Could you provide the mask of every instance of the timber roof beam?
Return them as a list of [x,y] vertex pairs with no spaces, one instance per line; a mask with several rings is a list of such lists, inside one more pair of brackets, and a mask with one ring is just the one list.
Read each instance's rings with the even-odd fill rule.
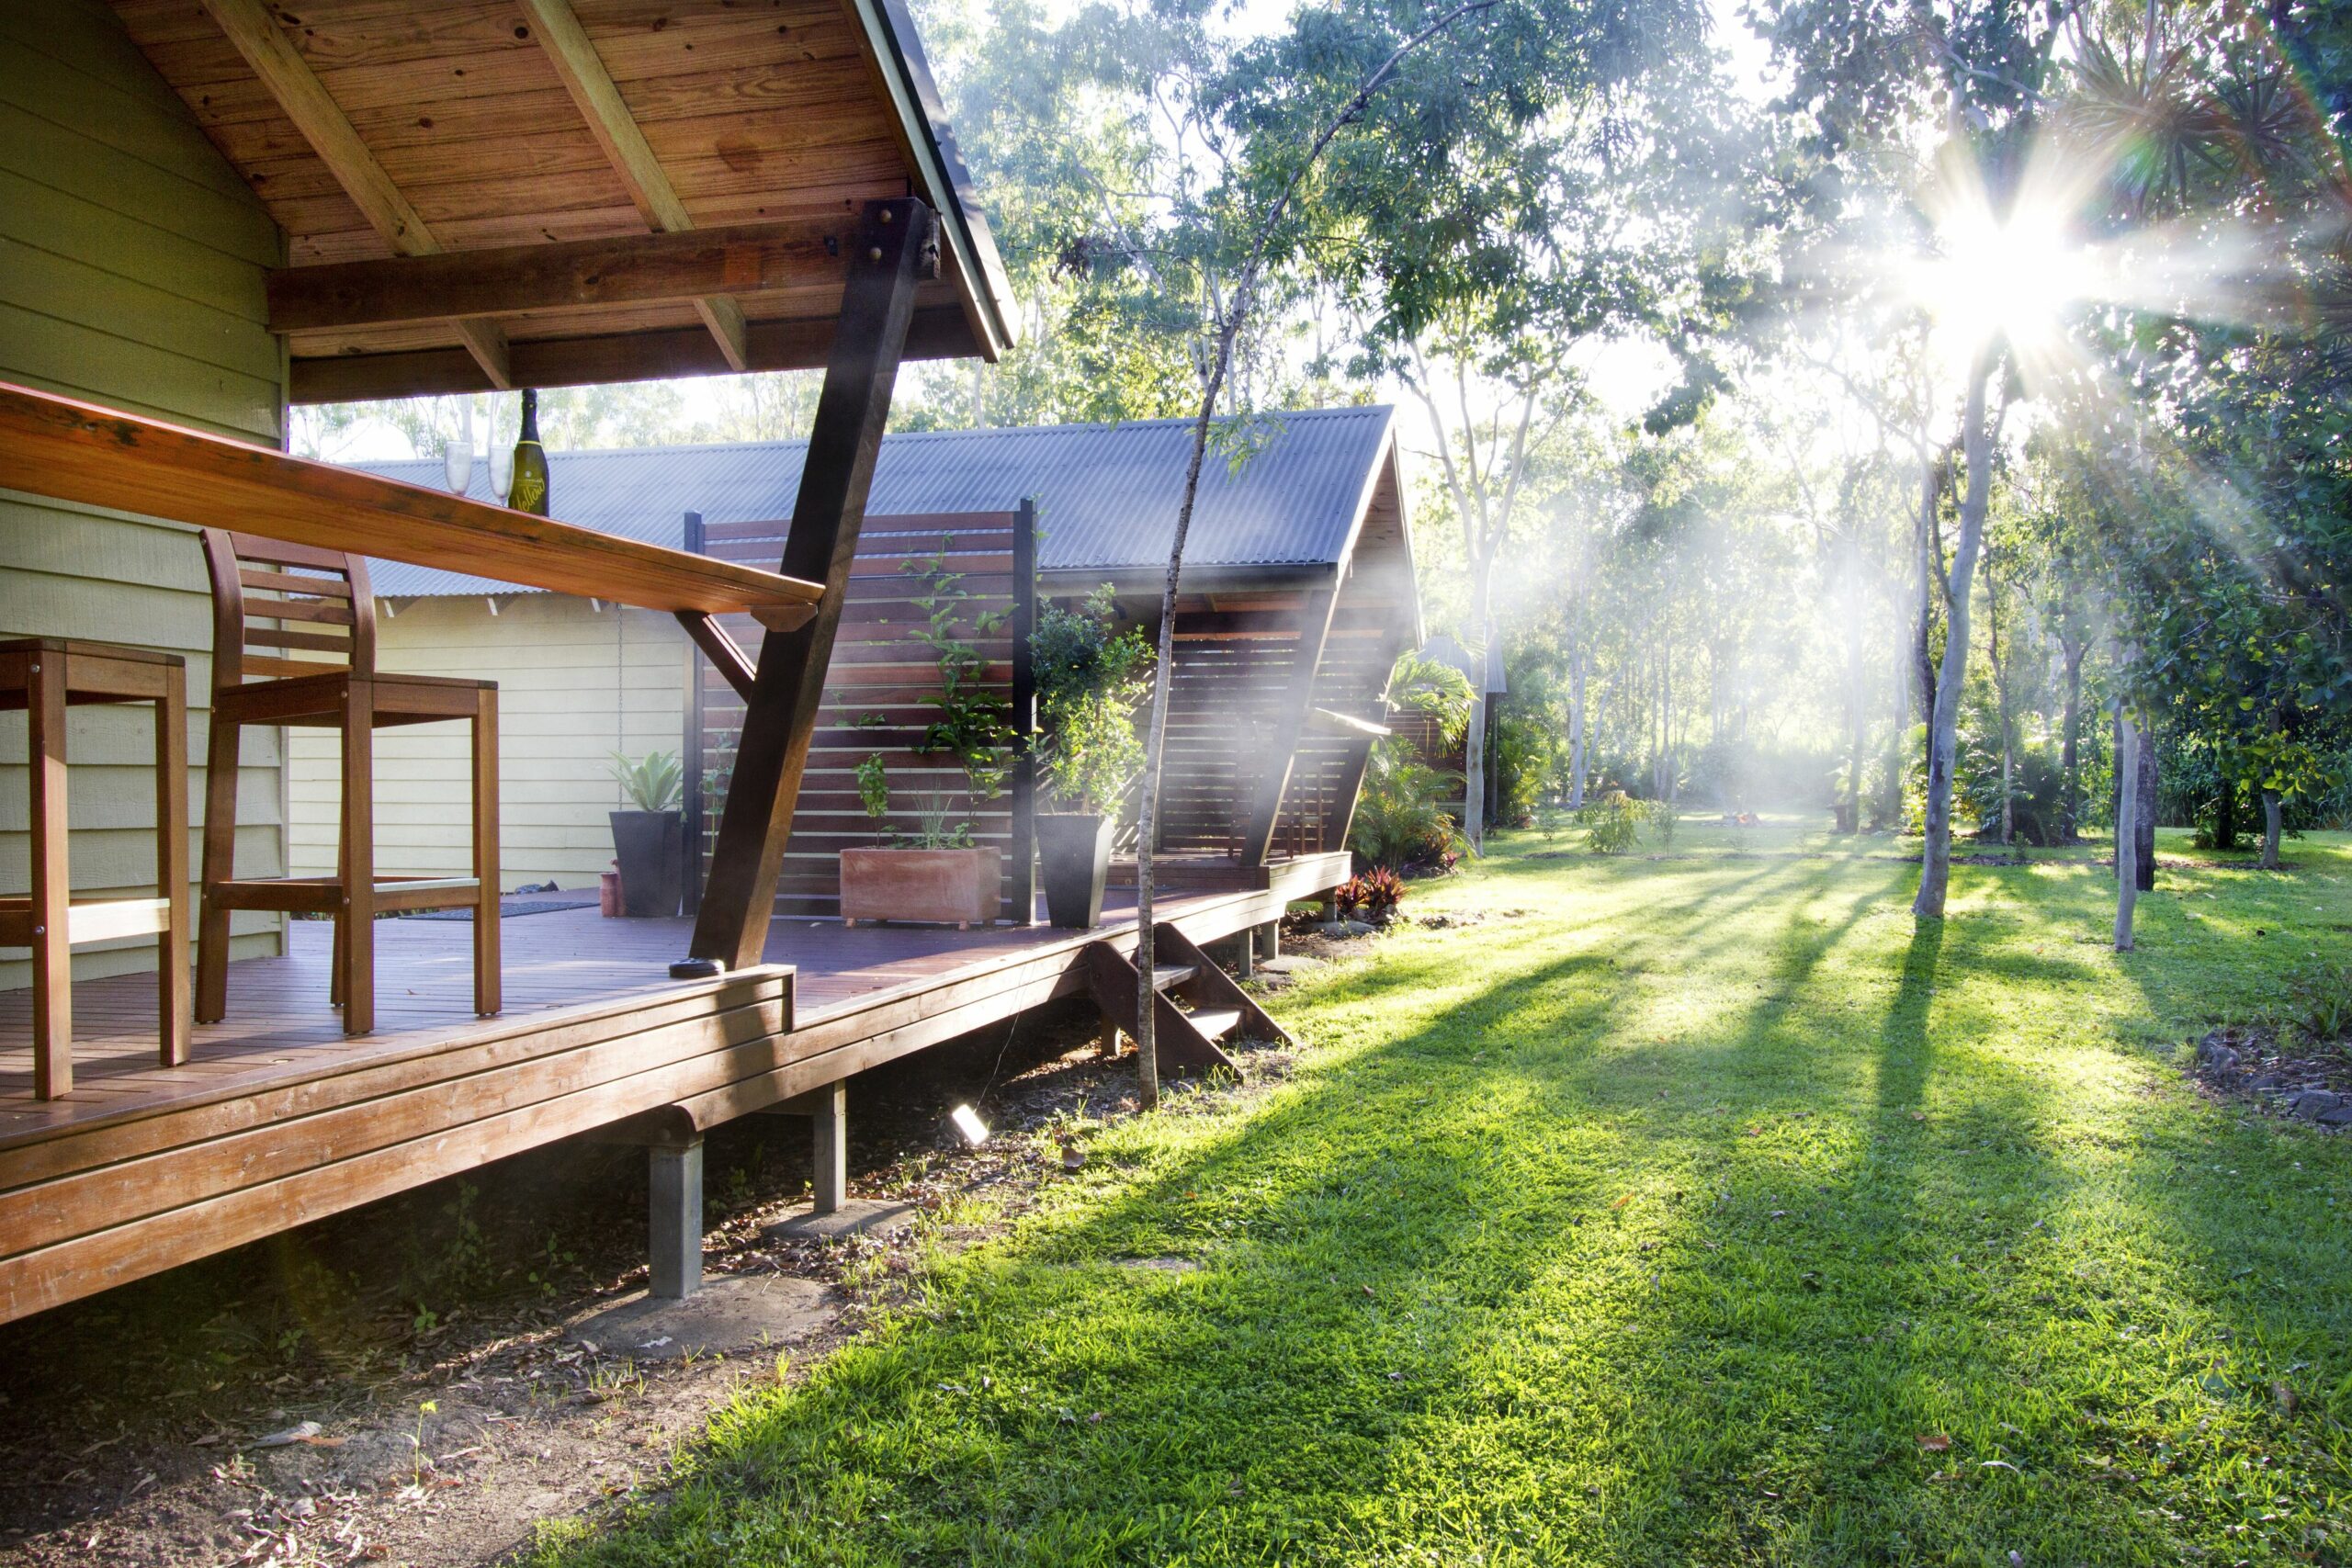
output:
[[[344,112],[258,0],[203,0],[205,8],[367,220],[397,254],[426,257],[446,249],[392,181]],[[507,336],[495,321],[480,318],[457,318],[454,324],[462,345],[494,388],[509,389],[514,383]]]
[[[475,316],[610,304],[724,299],[741,326],[741,310],[730,295],[842,288],[846,273],[844,248],[855,239],[856,219],[831,216],[705,230],[282,268],[272,271],[268,284],[271,330],[281,333],[373,326],[448,318],[454,310]],[[747,350],[740,329],[730,360],[741,370]],[[937,276],[935,250],[925,277]]]
[[[521,8],[537,23],[537,36],[568,91],[649,227],[665,233],[684,233],[695,227],[568,0],[520,0]],[[715,290],[695,299],[696,310],[730,369],[740,374],[752,368],[744,312],[732,295]]]

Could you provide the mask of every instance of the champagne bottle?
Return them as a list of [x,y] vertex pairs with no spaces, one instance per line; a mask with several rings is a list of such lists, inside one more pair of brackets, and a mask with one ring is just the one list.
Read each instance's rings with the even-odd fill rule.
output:
[[548,468],[537,425],[537,391],[526,389],[522,394],[522,424],[514,453],[512,477],[505,503],[512,509],[548,516],[549,493]]

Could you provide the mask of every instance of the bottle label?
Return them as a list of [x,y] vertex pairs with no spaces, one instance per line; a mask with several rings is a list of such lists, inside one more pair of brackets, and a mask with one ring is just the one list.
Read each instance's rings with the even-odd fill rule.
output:
[[519,466],[514,475],[507,503],[511,509],[521,511],[534,511],[544,502],[547,490],[546,480],[537,474]]

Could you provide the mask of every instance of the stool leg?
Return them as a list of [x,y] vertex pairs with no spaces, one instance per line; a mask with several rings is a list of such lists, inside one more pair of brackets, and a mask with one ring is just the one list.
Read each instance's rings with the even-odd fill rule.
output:
[[33,931],[34,1087],[36,1100],[51,1100],[72,1092],[71,901],[66,774],[66,672],[64,657],[52,651],[37,656],[28,673],[28,713]]
[[207,750],[206,816],[203,831],[198,937],[198,965],[194,1016],[198,1021],[218,1022],[225,1015],[225,987],[231,933],[231,912],[218,904],[213,891],[217,885],[232,879],[241,726],[220,715],[217,700],[210,719]]
[[471,720],[472,865],[479,886],[474,924],[475,1004],[477,1014],[489,1017],[501,1011],[499,803],[498,795],[497,705],[495,690],[486,690],[478,694],[476,714]]
[[164,925],[158,940],[160,1060],[166,1066],[183,1064],[189,1055],[192,1004],[188,962],[188,865],[186,693],[183,673],[175,667],[167,674],[164,694],[156,705],[158,892],[167,901]]
[[372,734],[372,683],[356,679],[349,683],[343,728],[342,831],[344,871],[340,902],[343,914],[340,971],[346,1036],[372,1032],[374,1005],[373,970]]

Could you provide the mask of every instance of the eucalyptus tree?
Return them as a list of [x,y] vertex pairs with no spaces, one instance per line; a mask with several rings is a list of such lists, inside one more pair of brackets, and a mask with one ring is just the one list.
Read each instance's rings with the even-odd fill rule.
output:
[[1941,919],[1949,884],[1953,784],[1958,724],[1969,661],[1974,582],[1994,484],[1994,456],[2018,368],[2003,301],[1993,296],[1991,268],[2030,286],[2035,280],[2015,276],[2028,226],[2064,220],[2055,197],[2026,189],[2032,175],[2051,169],[2031,160],[2056,77],[2061,38],[2083,0],[1768,0],[1763,11],[1769,35],[1791,74],[1787,106],[1804,114],[1818,204],[1832,210],[1852,199],[1856,183],[1901,166],[1904,149],[1926,136],[1938,141],[1930,166],[1913,169],[1898,194],[1946,265],[1930,275],[1928,309],[1950,319],[1962,358],[1958,423],[1952,437],[1962,467],[1955,534],[1948,564],[1936,551],[1929,561],[1944,586],[1945,632],[1929,717],[1925,844],[1915,916]]

